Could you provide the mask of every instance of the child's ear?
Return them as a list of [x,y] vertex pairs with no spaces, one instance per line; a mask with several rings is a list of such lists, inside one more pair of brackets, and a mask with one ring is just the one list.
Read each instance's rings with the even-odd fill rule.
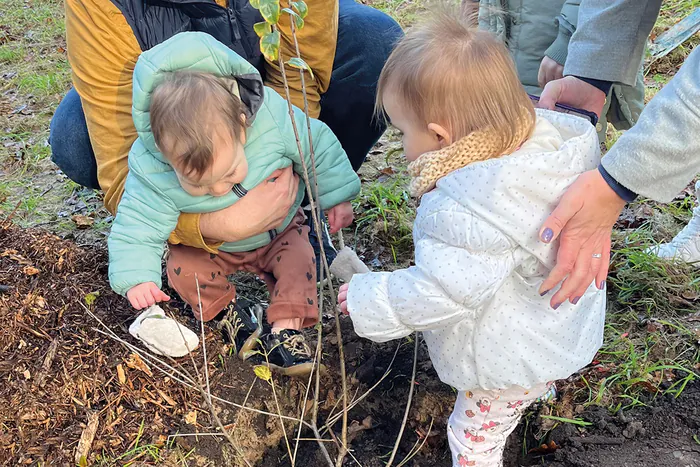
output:
[[433,135],[439,144],[441,149],[451,145],[453,142],[452,137],[449,131],[444,127],[436,123],[429,123],[428,127],[428,131]]

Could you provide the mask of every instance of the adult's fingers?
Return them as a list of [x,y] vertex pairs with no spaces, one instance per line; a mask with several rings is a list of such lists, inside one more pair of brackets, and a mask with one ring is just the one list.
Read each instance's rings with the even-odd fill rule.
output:
[[[589,269],[587,273],[584,272],[585,264],[581,266],[581,274],[577,283],[571,285],[572,289],[567,298],[573,303],[577,302],[589,288],[592,282],[595,286],[596,277],[602,266],[603,262],[603,249],[604,239],[599,233],[586,242],[594,246],[582,249],[579,255],[582,261],[588,261]],[[584,256],[590,250],[590,257],[587,258]]]
[[539,236],[541,241],[545,243],[550,243],[558,238],[565,226],[571,219],[582,207],[582,201],[578,197],[567,192],[549,217],[544,222],[540,230]]
[[562,82],[559,80],[554,80],[545,84],[539,100],[538,107],[553,110],[555,109],[555,104],[560,100],[561,94],[563,90]]
[[329,232],[331,234],[335,234],[339,230],[338,226],[338,222],[336,211],[335,209],[331,209],[327,211],[327,215],[328,221],[330,227]]
[[605,284],[607,276],[609,269],[611,257],[611,240],[609,236],[606,236],[603,242],[601,254],[602,254],[601,263],[601,267],[596,276],[596,286],[601,290],[605,288]]
[[[561,240],[557,253],[557,257],[555,266],[540,287],[539,291],[541,295],[545,295],[561,282],[564,281],[575,267],[580,246],[576,240],[565,236]],[[554,299],[551,304],[555,304]]]
[[538,84],[540,88],[544,88],[547,82],[546,78],[546,74],[544,68],[545,68],[543,63],[541,63],[538,71],[538,75],[537,80],[538,78]]
[[571,303],[576,304],[594,281],[597,274],[601,266],[602,258],[593,257],[601,253],[602,247],[602,241],[597,234],[584,244],[579,251],[573,270],[564,282],[559,290],[552,299],[553,305],[562,303],[568,299]]
[[270,176],[266,178],[266,182],[274,182],[279,178],[285,173],[284,169],[276,169]]

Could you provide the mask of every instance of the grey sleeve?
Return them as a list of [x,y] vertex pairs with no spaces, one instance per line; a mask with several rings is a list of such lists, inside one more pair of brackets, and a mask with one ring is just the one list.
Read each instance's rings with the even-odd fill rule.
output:
[[647,38],[657,18],[662,0],[582,0],[579,11],[577,28],[570,41],[564,74],[606,81],[622,83],[631,86],[635,85],[637,73],[642,60]]
[[638,194],[662,202],[669,202],[686,187],[700,170],[700,47],[691,53],[673,79],[647,104],[636,125],[622,136],[602,159],[603,168],[620,184]]

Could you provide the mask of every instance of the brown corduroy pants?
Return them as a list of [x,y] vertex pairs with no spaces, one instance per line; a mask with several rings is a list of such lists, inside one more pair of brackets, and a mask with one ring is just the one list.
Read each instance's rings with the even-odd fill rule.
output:
[[[268,245],[250,252],[213,254],[201,249],[180,245],[171,245],[166,267],[170,286],[192,307],[197,318],[208,322],[236,298],[235,286],[227,281],[227,276],[238,271],[247,271],[260,276],[267,284],[270,294],[270,305],[267,311],[267,322],[273,323],[279,320],[301,318],[304,327],[313,326],[318,320],[316,273],[314,252],[308,238],[309,228],[303,224],[305,214],[300,210],[288,227]],[[201,315],[198,311],[198,296],[195,278],[196,272],[202,306]]]

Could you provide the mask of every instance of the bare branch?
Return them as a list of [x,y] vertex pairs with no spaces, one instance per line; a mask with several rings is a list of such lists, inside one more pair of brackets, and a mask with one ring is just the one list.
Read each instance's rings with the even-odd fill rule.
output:
[[418,333],[415,333],[414,357],[412,375],[407,403],[401,427],[390,458],[385,467],[391,467],[399,447],[402,436],[406,426],[407,420],[410,410],[415,384],[417,362],[417,358],[419,343],[419,337]]

